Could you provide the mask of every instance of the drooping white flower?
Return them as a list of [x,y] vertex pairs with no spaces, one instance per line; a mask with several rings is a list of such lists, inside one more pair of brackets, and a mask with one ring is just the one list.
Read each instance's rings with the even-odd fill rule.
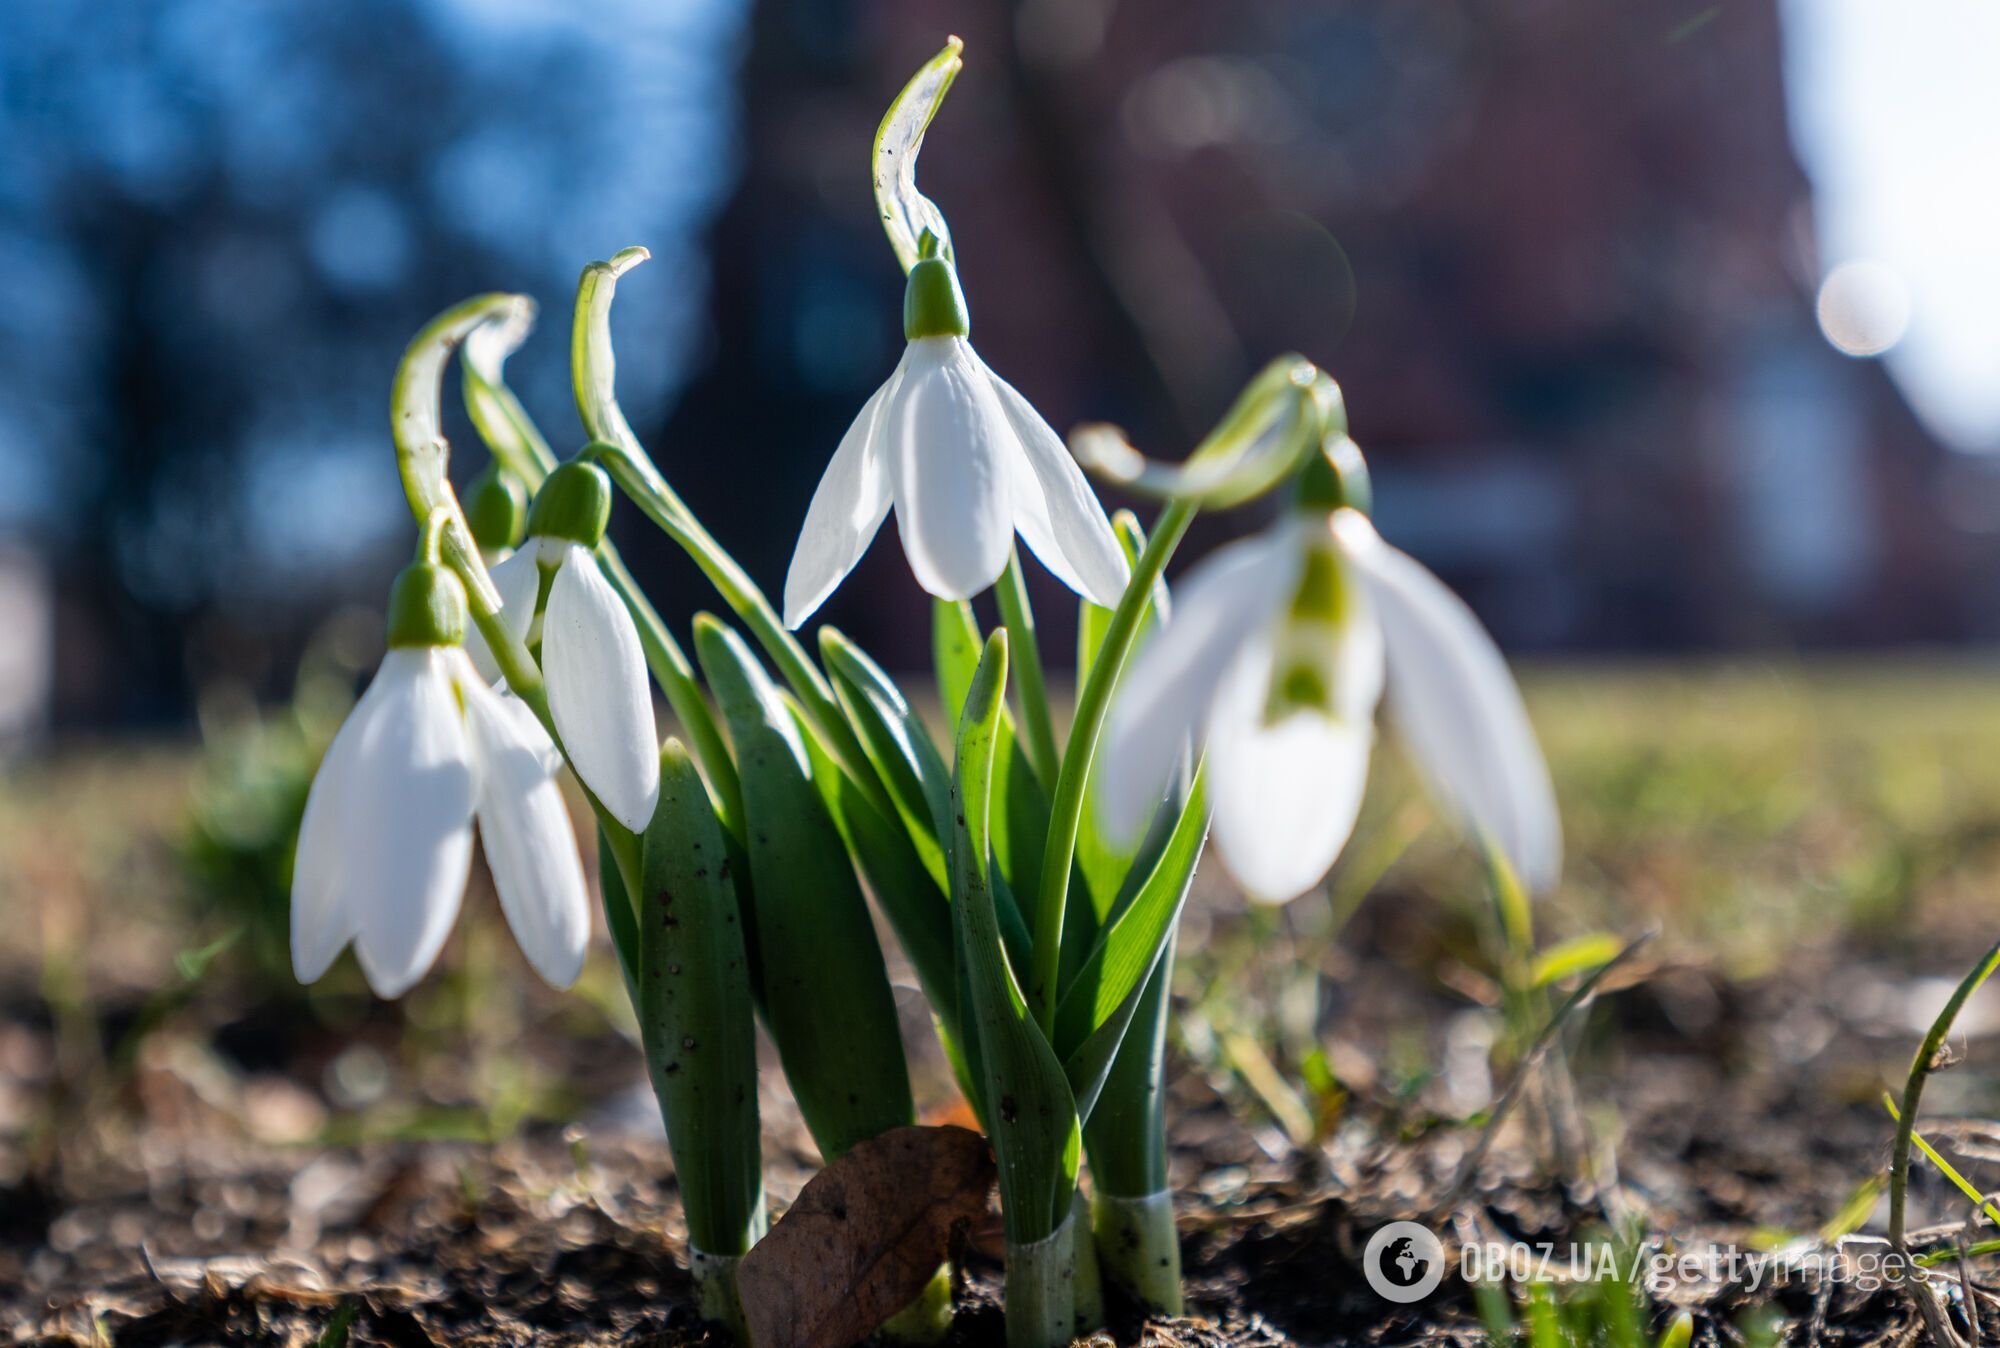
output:
[[868,400],[836,450],[810,504],[784,587],[784,621],[795,629],[814,612],[858,561],[893,505],[904,550],[921,587],[941,599],[966,599],[991,586],[1002,575],[1017,531],[1052,574],[1097,605],[1115,606],[1130,572],[1101,504],[1059,437],[1027,400],[982,361],[971,346],[955,273],[939,258],[927,258],[912,269],[905,310],[906,352],[886,383]]
[[[644,650],[629,610],[602,571],[591,549],[602,536],[609,505],[609,483],[594,465],[570,463],[553,472],[537,496],[525,544],[493,568],[490,575],[503,600],[502,619],[524,643],[535,639],[537,622],[550,711],[571,765],[612,816],[636,832],[647,827],[657,803],[659,742]],[[491,681],[501,674],[488,647],[475,629],[468,633],[467,648],[480,672]],[[545,605],[538,609],[545,574],[550,578]]]
[[489,687],[455,645],[395,645],[331,745],[309,792],[295,861],[292,891],[292,956],[300,981],[315,982],[350,941],[376,994],[392,999],[410,988],[434,962],[456,918],[468,874],[475,818],[503,910],[529,963],[553,986],[568,987],[581,970],[589,935],[589,907],[577,842],[555,778],[561,757],[526,705]]
[[1207,743],[1215,845],[1228,870],[1254,899],[1282,902],[1306,891],[1326,874],[1350,835],[1361,801],[1374,739],[1374,715],[1386,681],[1393,716],[1433,795],[1456,821],[1500,850],[1531,890],[1552,887],[1560,871],[1560,827],[1546,765],[1505,660],[1469,609],[1422,564],[1386,544],[1361,512],[1344,507],[1329,513],[1297,510],[1266,533],[1220,549],[1179,589],[1171,621],[1134,662],[1109,719],[1095,785],[1102,821],[1115,836],[1132,836],[1145,824],[1188,738]]

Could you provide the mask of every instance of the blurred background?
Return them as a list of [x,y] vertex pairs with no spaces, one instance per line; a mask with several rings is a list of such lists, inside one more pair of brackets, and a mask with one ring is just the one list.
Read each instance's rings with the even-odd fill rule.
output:
[[[953,220],[981,351],[1063,427],[1085,417],[1121,421],[1155,454],[1180,456],[1261,361],[1294,347],[1335,372],[1377,473],[1383,528],[1458,586],[1513,651],[1623,653],[1980,644],[2000,635],[2000,98],[1987,68],[2000,13],[1980,0],[1937,0],[1910,14],[1866,0],[1467,3],[1463,0],[1250,0],[1230,5],[1004,0],[941,7],[898,0],[370,0],[312,8],[212,0],[29,1],[0,38],[0,711],[7,734],[190,726],[204,688],[283,694],[321,621],[348,602],[376,608],[412,537],[386,438],[387,381],[406,338],[436,309],[486,288],[531,292],[544,322],[509,371],[555,445],[575,446],[564,343],[580,265],[637,242],[655,257],[622,288],[616,323],[624,401],[668,475],[767,588],[776,589],[809,494],[841,430],[898,356],[900,281],[869,200],[866,148],[885,101],[949,30],[967,38],[969,64],[927,146],[922,180]],[[827,611],[896,668],[925,663],[921,597],[886,544]],[[625,513],[619,534],[671,617],[714,601],[663,541]],[[1240,516],[1207,522],[1205,543],[1252,526]],[[481,458],[460,420],[461,475]]]
[[[869,195],[868,146],[887,100],[954,31],[967,64],[926,143],[920,181],[951,218],[980,351],[1059,426],[1108,418],[1162,458],[1184,455],[1257,367],[1292,348],[1334,372],[1375,473],[1381,527],[1463,592],[1521,666],[1566,817],[1566,881],[1526,932],[1497,918],[1475,860],[1386,752],[1350,851],[1324,890],[1281,911],[1249,910],[1208,867],[1184,920],[1172,1050],[1177,1183],[1231,1204],[1275,1174],[1342,1175],[1381,1138],[1458,1141],[1518,1064],[1534,1001],[1653,919],[1666,931],[1575,1047],[1590,1129],[1647,1190],[1656,1217],[1812,1231],[1882,1165],[1881,1085],[1991,931],[2000,860],[2000,256],[2000,6],[1989,0],[1230,0],[346,0],[13,0],[0,23],[0,1323],[14,1300],[94,1343],[105,1302],[62,1292],[98,1280],[158,1308],[162,1255],[288,1250],[345,1287],[439,1266],[432,1230],[491,1232],[497,1194],[546,1236],[581,1183],[638,1214],[612,1234],[657,1279],[665,1161],[617,970],[601,939],[576,991],[551,994],[519,962],[481,868],[440,968],[402,1003],[375,1002],[350,962],[301,990],[285,945],[292,840],[314,764],[380,654],[382,601],[414,538],[388,439],[388,382],[406,342],[440,308],[493,288],[533,294],[542,324],[507,373],[558,450],[580,439],[568,386],[568,312],[582,265],[639,243],[654,259],[621,282],[614,324],[623,405],[671,481],[767,590],[778,590],[809,496],[842,431],[899,356],[902,284]],[[823,610],[916,690],[928,682],[928,604],[887,536]],[[701,576],[629,508],[617,511],[618,543],[671,622],[716,602]],[[781,1197],[813,1164],[771,1069],[766,1116]],[[1927,1108],[2000,1111],[2000,1079],[1968,1071],[1938,1081]],[[949,1107],[920,998],[900,971],[926,1107]],[[1030,564],[1052,668],[1068,668],[1069,597]],[[1255,508],[1202,519],[1181,563],[1262,523]],[[461,481],[483,462],[454,396],[445,399]],[[513,1268],[498,1243],[466,1254],[467,1268]],[[147,1342],[213,1338],[174,1322]],[[509,1287],[556,1287],[541,1262]]]

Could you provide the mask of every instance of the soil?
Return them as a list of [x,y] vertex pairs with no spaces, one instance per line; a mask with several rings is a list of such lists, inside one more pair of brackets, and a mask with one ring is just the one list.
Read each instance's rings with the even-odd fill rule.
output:
[[[154,1034],[111,1095],[94,1097],[91,1117],[124,1121],[67,1132],[18,1127],[0,1143],[0,1324],[25,1343],[318,1343],[343,1322],[350,1342],[393,1344],[690,1344],[718,1337],[693,1315],[669,1162],[629,1047],[612,1035],[559,1046],[585,1104],[571,1127],[530,1124],[498,1143],[415,1137],[328,1146],[318,1091],[328,1045],[287,1041],[284,1010],[273,1006],[201,1035]],[[1110,1333],[1120,1344],[1216,1345],[1479,1343],[1486,1339],[1471,1296],[1456,1278],[1413,1307],[1391,1307],[1366,1288],[1358,1258],[1370,1231],[1389,1218],[1427,1217],[1448,1239],[1566,1241],[1624,1220],[1690,1249],[1709,1241],[1763,1246],[1820,1228],[1885,1161],[1890,1128],[1876,1101],[1881,1082],[1911,1042],[1902,976],[1849,954],[1821,969],[1797,965],[1761,985],[1728,985],[1697,969],[1649,965],[1604,994],[1573,1053],[1572,1159],[1564,1175],[1541,1104],[1505,1121],[1465,1192],[1446,1204],[1478,1122],[1447,1118],[1376,1070],[1393,1024],[1446,1019],[1447,992],[1381,966],[1357,965],[1335,1058],[1347,1092],[1338,1117],[1302,1146],[1184,1060],[1172,1080],[1174,1155],[1190,1316],[1151,1322],[1114,1303]],[[1696,1344],[1741,1343],[1745,1308],[1769,1304],[1784,1316],[1788,1343],[1909,1342],[1919,1327],[1900,1293],[1747,1288],[1712,1279],[1679,1287],[1652,1312],[1696,1311]],[[58,1033],[43,1006],[23,1003],[0,1014],[0,1111],[14,1092],[13,1118],[77,1119],[76,1101],[22,1100],[57,1091]],[[955,1344],[1000,1345],[998,1214],[962,1250]],[[772,1191],[779,1208],[812,1171],[812,1152],[780,1094],[766,1104]],[[1913,1194],[1917,1220],[1959,1220],[1941,1185],[1922,1177]],[[1947,1072],[1931,1098],[1952,1103]]]

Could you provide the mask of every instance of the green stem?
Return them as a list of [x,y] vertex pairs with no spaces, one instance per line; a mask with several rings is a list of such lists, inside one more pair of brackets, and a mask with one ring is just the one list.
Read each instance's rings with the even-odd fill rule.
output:
[[1075,1247],[1078,1226],[1073,1213],[1066,1212],[1052,1235],[1026,1244],[1009,1243],[1006,1250],[1004,1299],[1007,1348],[1066,1348],[1076,1336]]
[[691,557],[761,645],[802,704],[850,770],[850,775],[878,808],[890,808],[856,738],[835,700],[830,686],[754,582],[668,488],[643,454],[630,445],[610,441],[600,446],[598,461],[642,512]]
[[[633,616],[649,669],[686,732],[694,755],[711,787],[722,825],[734,836],[742,838],[742,795],[737,771],[691,663],[608,537],[595,551],[602,570]],[[472,423],[491,454],[522,480],[531,494],[559,461],[531,417],[502,379],[504,357],[480,359],[468,348],[462,363],[464,400]]]
[[1180,1252],[1171,1191],[1164,1189],[1139,1197],[1128,1197],[1097,1191],[1092,1196],[1092,1218],[1095,1242],[1106,1279],[1116,1284],[1151,1313],[1179,1317],[1185,1310],[1180,1278]]
[[1035,622],[1019,560],[1018,549],[1010,551],[1008,562],[995,591],[1014,657],[1018,691],[1030,762],[1045,789],[1057,779],[1059,758],[1036,636]]
[[692,558],[762,646],[871,802],[886,810],[889,804],[828,684],[755,583],[709,533],[661,475],[630,426],[615,396],[615,356],[610,338],[609,313],[620,276],[650,257],[646,249],[633,247],[584,268],[573,313],[571,353],[573,391],[581,420],[592,440],[601,443],[598,459],[637,506]]
[[[532,302],[514,295],[488,293],[445,310],[417,333],[399,364],[391,391],[391,426],[399,470],[412,511],[424,533],[426,546],[436,543],[442,560],[466,585],[469,615],[485,638],[511,691],[529,707],[560,750],[561,740],[550,713],[541,673],[529,651],[502,619],[500,597],[490,578],[448,477],[449,444],[442,432],[440,390],[443,368],[468,335],[491,321],[518,322],[533,314]],[[584,793],[604,830],[628,894],[640,893],[638,838],[609,814],[586,785]]]
[[1057,781],[1044,854],[1033,935],[1033,980],[1027,993],[1044,1033],[1052,1033],[1059,996],[1061,938],[1074,854],[1091,766],[1111,695],[1136,638],[1157,581],[1200,507],[1190,502],[1174,501],[1160,515],[1108,626],[1089,679],[1079,694],[1074,722]]

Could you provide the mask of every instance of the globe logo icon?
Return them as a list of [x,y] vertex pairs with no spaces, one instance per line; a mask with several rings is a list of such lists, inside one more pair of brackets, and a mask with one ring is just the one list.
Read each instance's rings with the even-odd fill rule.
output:
[[1381,1226],[1371,1237],[1363,1251],[1363,1272],[1371,1289],[1386,1300],[1404,1304],[1419,1301],[1434,1291],[1443,1279],[1446,1262],[1441,1242],[1431,1231],[1416,1222],[1400,1221]]

